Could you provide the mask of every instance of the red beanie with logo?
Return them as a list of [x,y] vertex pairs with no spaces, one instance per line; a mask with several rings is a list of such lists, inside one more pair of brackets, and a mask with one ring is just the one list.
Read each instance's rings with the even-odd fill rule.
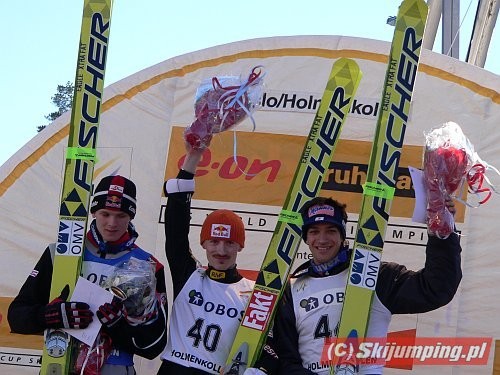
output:
[[245,230],[243,222],[240,217],[230,210],[223,209],[219,209],[208,215],[203,223],[200,235],[200,244],[209,239],[218,240],[228,240],[236,242],[243,248],[245,240]]

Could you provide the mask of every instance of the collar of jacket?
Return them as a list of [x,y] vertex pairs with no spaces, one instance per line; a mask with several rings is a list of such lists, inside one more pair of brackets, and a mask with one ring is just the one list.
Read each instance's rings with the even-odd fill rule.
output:
[[95,220],[93,220],[90,225],[90,229],[87,233],[87,240],[98,249],[98,253],[104,258],[106,253],[113,254],[117,254],[123,251],[131,250],[135,245],[135,240],[137,239],[138,235],[132,223],[129,223],[127,231],[118,241],[112,242],[104,242],[101,235],[97,229]]
[[315,271],[312,265],[312,261],[310,260],[304,263],[297,267],[297,268],[293,273],[291,277],[298,278],[306,275],[317,278],[335,275],[340,273],[349,267],[349,262],[351,258],[352,249],[347,250],[347,261],[339,264],[335,266],[327,272],[321,274]]
[[215,281],[228,284],[237,282],[241,280],[242,278],[241,274],[239,274],[238,270],[234,267],[230,269],[222,271],[214,269],[211,265],[206,270],[206,275],[211,279]]

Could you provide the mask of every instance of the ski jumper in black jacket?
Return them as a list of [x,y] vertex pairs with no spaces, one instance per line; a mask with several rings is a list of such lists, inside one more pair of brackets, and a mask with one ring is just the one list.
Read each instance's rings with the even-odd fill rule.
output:
[[[188,238],[190,223],[191,198],[194,192],[194,174],[181,169],[177,177],[166,182],[164,190],[168,199],[165,214],[166,255],[171,271],[174,298],[167,347],[162,357],[163,361],[158,375],[174,374],[178,375],[211,374],[219,374],[222,369],[229,354],[234,336],[238,327],[248,299],[255,283],[241,276],[236,267],[221,271],[214,269],[210,264],[206,270],[196,261],[192,255]],[[278,366],[274,356],[266,353],[258,366],[269,369]]]
[[[107,275],[103,273],[107,270],[111,271],[115,265],[119,265],[131,257],[143,260],[153,259],[156,264],[156,293],[163,298],[164,307],[158,309],[159,315],[150,324],[129,325],[124,319],[109,329],[105,329],[112,339],[113,350],[106,363],[116,365],[133,366],[132,356],[136,354],[145,358],[152,359],[159,355],[164,349],[167,337],[166,330],[166,294],[164,270],[163,265],[157,261],[149,254],[135,245],[116,253],[110,252],[102,255],[89,230],[87,236],[83,261],[82,270],[86,268],[85,263],[93,263],[92,268],[101,270],[98,276],[95,272],[86,276],[92,282],[104,281]],[[9,307],[8,318],[12,332],[24,334],[42,334],[45,328],[40,314],[41,309],[49,303],[49,297],[53,268],[54,245],[50,245],[44,252],[30,275]],[[130,231],[130,236],[137,236],[137,234]]]
[[[329,374],[329,367],[320,363],[325,337],[335,337],[340,317],[347,278],[349,261],[341,261],[326,272],[319,272],[311,260],[297,267],[286,288],[275,318],[274,326],[275,340],[280,362],[280,373],[288,375],[301,374]],[[407,314],[428,312],[446,305],[454,297],[462,276],[459,237],[453,232],[448,238],[443,240],[433,236],[429,236],[426,248],[426,259],[424,268],[417,271],[408,270],[405,266],[396,263],[382,262],[380,267],[371,309],[367,337],[386,337],[392,314]],[[360,365],[359,374],[382,374],[383,364]],[[348,255],[345,259],[350,259],[351,250],[347,250]]]
[[[96,188],[90,210],[95,218],[91,223],[85,239],[82,258],[81,277],[106,288],[106,279],[113,275],[114,271],[126,262],[139,260],[154,265],[154,275],[156,279],[156,293],[152,295],[148,290],[147,298],[149,305],[148,313],[138,317],[126,316],[122,305],[114,304],[115,311],[106,309],[112,304],[105,304],[96,311],[97,317],[103,324],[101,329],[111,340],[111,348],[109,356],[100,370],[105,373],[135,374],[133,358],[134,354],[151,360],[161,353],[165,346],[167,338],[167,324],[165,275],[163,265],[149,253],[143,250],[134,243],[138,236],[131,221],[135,216],[136,208],[136,188],[133,182],[121,176],[108,176],[103,178]],[[53,321],[53,316],[61,315],[61,305],[65,311],[69,308],[65,298],[49,302],[53,270],[53,259],[55,251],[55,244],[51,244],[46,249],[9,307],[8,319],[12,332],[24,334],[41,334],[46,328],[86,328],[87,324],[83,327],[66,327],[68,323],[64,318]],[[69,320],[76,311],[70,310],[65,318]],[[105,232],[104,236],[100,233],[99,228]],[[105,315],[100,315],[102,309]],[[55,310],[50,309],[55,305]]]

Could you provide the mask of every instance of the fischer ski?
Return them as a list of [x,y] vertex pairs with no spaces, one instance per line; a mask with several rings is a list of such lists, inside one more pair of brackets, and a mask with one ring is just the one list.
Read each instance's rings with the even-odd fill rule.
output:
[[[84,0],[83,11],[72,108],[60,205],[58,233],[53,266],[53,273],[50,294],[50,301],[58,297],[66,284],[72,292],[79,274],[87,225],[89,203],[91,194],[94,165],[96,161],[96,145],[102,99],[112,6],[112,0]],[[74,340],[63,329],[46,329],[41,368],[41,374],[60,375],[69,373]]]
[[[337,344],[346,340],[362,339],[366,337],[372,300],[381,260],[385,237],[395,186],[405,131],[408,121],[411,103],[422,45],[423,36],[428,12],[428,7],[424,0],[404,0],[399,7],[389,58],[381,101],[381,111],[378,117],[368,168],[366,182],[363,187],[363,198],[356,231],[342,311],[338,329]],[[335,358],[329,373],[342,374],[347,372],[341,358]]]
[[[254,287],[237,332],[223,374],[242,374],[246,367],[252,367],[262,348],[279,300],[284,290],[295,255],[301,241],[301,217],[298,210],[306,201],[316,196],[320,189],[344,124],[361,78],[361,72],[356,62],[350,59],[340,58],[333,64],[327,84],[308,136],[298,165],[282,209]],[[239,363],[234,362],[235,357]]]

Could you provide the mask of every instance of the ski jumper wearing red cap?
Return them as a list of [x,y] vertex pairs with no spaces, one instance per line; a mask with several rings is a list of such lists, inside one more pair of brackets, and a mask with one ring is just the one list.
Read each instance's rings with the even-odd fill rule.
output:
[[53,269],[54,243],[48,246],[15,298],[9,307],[8,319],[12,332],[24,334],[38,334],[49,328],[86,328],[92,320],[98,318],[103,325],[101,331],[102,345],[109,349],[103,367],[99,369],[101,374],[135,374],[133,354],[150,359],[155,358],[165,347],[167,336],[166,291],[163,265],[150,254],[134,244],[138,235],[131,221],[135,217],[137,205],[136,198],[136,187],[133,182],[122,176],[107,176],[100,181],[95,190],[91,204],[90,212],[94,218],[86,235],[82,261],[81,276],[94,283],[104,286],[108,277],[121,265],[132,258],[152,263],[156,280],[156,294],[149,297],[147,314],[133,321],[124,308],[127,302],[114,301],[103,305],[94,314],[85,302],[68,302],[69,287],[64,288],[59,298],[49,303],[49,295]]
[[245,229],[241,218],[232,211],[223,209],[213,211],[207,216],[202,225],[200,236],[200,245],[205,249],[208,262],[208,268],[202,267],[192,255],[188,239],[190,224],[191,197],[194,193],[194,175],[203,150],[191,150],[187,147],[188,151],[183,165],[176,178],[165,181],[164,192],[168,199],[165,214],[166,254],[172,277],[174,299],[169,330],[169,338],[166,349],[162,356],[162,364],[158,374],[219,374],[226,362],[237,330],[248,299],[253,288],[254,282],[243,277],[238,271],[236,264],[237,257],[245,245]]
[[[321,358],[326,337],[336,338],[347,280],[349,261],[351,254],[346,237],[346,226],[347,220],[346,205],[330,198],[318,197],[306,202],[301,210],[303,220],[302,235],[312,254],[312,259],[299,266],[291,277],[280,303],[274,322],[275,345],[280,359],[280,374],[329,374],[330,368],[329,364],[323,364]],[[426,248],[426,260],[425,267],[418,271],[407,270],[405,266],[394,263],[382,262],[380,267],[370,315],[367,337],[380,338],[386,337],[392,314],[423,313],[442,307],[452,300],[462,277],[459,238],[455,232],[449,238],[443,240],[433,236],[429,236]],[[359,374],[382,374],[383,364],[378,363],[371,365],[359,365]],[[455,212],[454,203],[450,200],[446,202],[451,213]]]

